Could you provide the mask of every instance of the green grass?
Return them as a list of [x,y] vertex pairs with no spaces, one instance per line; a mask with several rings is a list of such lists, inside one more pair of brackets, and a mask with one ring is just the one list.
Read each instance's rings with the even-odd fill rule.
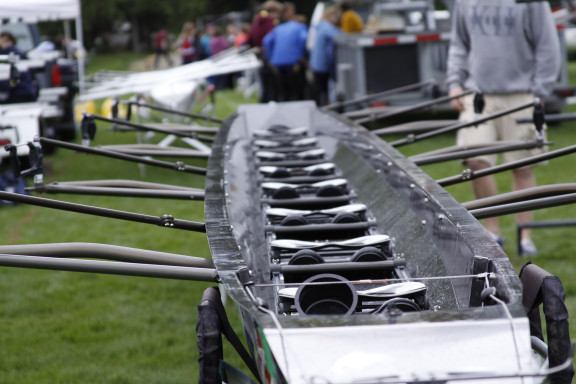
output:
[[[195,327],[196,311],[203,289],[211,284],[78,273],[41,271],[0,267],[0,383],[185,383],[197,381],[197,359]],[[61,242],[96,242],[205,257],[210,258],[206,235],[28,206],[0,207],[0,220],[4,230],[0,232],[0,244],[15,244]],[[124,178],[198,187],[204,187],[203,177],[148,167],[142,176],[137,165],[117,160],[79,154],[60,149],[56,154],[45,159],[47,174],[45,182],[89,179]],[[533,261],[561,278],[567,291],[566,302],[573,317],[576,312],[576,264],[573,258],[576,240],[574,227],[534,230],[533,237],[541,253]],[[176,218],[203,221],[203,206],[200,202],[80,196],[49,196],[49,197],[86,204],[154,215],[172,214]],[[539,185],[572,182],[573,155],[550,161],[549,165],[536,170]],[[576,123],[564,123],[549,129],[549,138],[558,148],[576,144]],[[517,271],[527,261],[516,256],[514,217],[502,217],[502,228],[507,241],[505,249]],[[108,55],[91,58],[91,73],[101,68],[122,70],[134,56]],[[229,116],[244,99],[234,92],[217,93],[216,114],[222,117]],[[135,134],[107,132],[105,124],[98,124],[99,128],[94,145],[136,142]],[[454,136],[448,135],[402,148],[406,155],[454,144]],[[576,218],[576,205],[536,211],[536,220]],[[435,178],[459,174],[463,169],[456,161],[423,168]],[[462,184],[447,188],[460,202],[473,199],[469,185]],[[233,303],[228,302],[227,309],[237,333],[243,334]],[[511,178],[509,172],[497,176],[502,192],[511,190]],[[239,367],[244,367],[229,345],[225,343],[226,359]],[[576,338],[576,322],[571,323],[571,335]],[[194,165],[205,165],[205,161],[192,161]],[[570,70],[576,73],[576,65],[572,64]]]
[[129,70],[129,63],[139,60],[143,60],[150,56],[149,54],[119,53],[112,54],[98,54],[89,56],[86,71],[87,75],[93,74],[103,69],[113,71],[125,71]]
[[[6,268],[0,269],[0,383],[183,383],[197,380],[197,359],[195,327],[197,307],[203,290],[212,284],[155,279]],[[0,244],[75,242],[103,243],[211,258],[205,234],[77,214],[37,207],[19,205],[0,207],[0,222],[4,223],[0,236]],[[81,154],[66,150],[59,150],[55,155],[45,158],[46,182],[93,179],[133,179],[204,188],[204,177],[146,166],[145,176],[141,176],[138,165],[107,158]],[[54,195],[46,197],[157,216],[170,214],[177,218],[204,222],[203,203],[154,199]],[[105,124],[99,123],[94,145],[137,142],[135,134],[108,132]],[[234,92],[223,92],[216,95],[216,115],[224,117],[232,114],[238,104],[246,102]],[[186,161],[191,165],[206,166],[206,160]],[[229,302],[231,318],[237,317],[234,306]],[[233,355],[228,358],[241,367],[240,362]],[[242,333],[240,322],[235,320],[238,333]]]

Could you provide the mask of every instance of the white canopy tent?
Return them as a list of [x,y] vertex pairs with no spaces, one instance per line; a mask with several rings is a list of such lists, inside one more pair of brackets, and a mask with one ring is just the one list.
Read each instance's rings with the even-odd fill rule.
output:
[[[83,46],[83,37],[80,0],[0,0],[0,19],[4,20],[19,21],[30,23],[46,21],[66,21],[65,26],[65,32],[67,40],[70,40],[70,33],[69,20],[75,20],[76,40]],[[84,63],[85,59],[81,53],[78,58],[78,70],[80,86],[80,93],[83,93],[83,88],[85,73]]]
[[52,21],[59,20],[70,20],[80,18],[80,0],[0,0],[0,19],[14,19],[26,22]]

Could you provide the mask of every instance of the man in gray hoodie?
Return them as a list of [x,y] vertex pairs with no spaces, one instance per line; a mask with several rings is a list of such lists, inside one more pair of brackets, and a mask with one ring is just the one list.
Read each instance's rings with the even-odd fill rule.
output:
[[[560,55],[559,42],[549,3],[545,1],[518,3],[514,0],[456,0],[452,12],[453,22],[448,61],[447,81],[451,95],[457,95],[464,89],[476,89],[483,93],[485,98],[484,114],[490,114],[528,102],[537,98],[541,100],[550,93],[559,73],[560,65]],[[534,140],[536,128],[531,124],[516,124],[515,120],[520,117],[531,117],[532,110],[524,110],[475,127],[461,129],[457,135],[457,144],[462,145],[499,140]],[[498,193],[496,182],[492,175],[471,181],[476,198],[490,197]],[[524,167],[513,171],[514,190],[536,186],[532,167]],[[452,107],[460,112],[460,120],[467,121],[474,119],[472,96],[456,99],[451,102]],[[466,166],[475,171],[495,165],[498,155],[489,155],[466,160]],[[535,255],[537,251],[530,238],[530,232],[524,229],[521,242],[521,254]],[[509,162],[540,153],[542,149],[506,152],[503,160]],[[498,218],[488,218],[484,222],[487,229],[499,243],[503,242],[500,232]],[[532,212],[518,213],[517,222],[532,221]]]

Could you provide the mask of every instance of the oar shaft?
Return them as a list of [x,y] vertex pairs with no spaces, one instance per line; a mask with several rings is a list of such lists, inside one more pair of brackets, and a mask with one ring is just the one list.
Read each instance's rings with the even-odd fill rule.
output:
[[103,149],[84,146],[43,137],[38,139],[41,143],[82,152],[99,155],[148,165],[171,169],[184,172],[202,175],[206,175],[206,169],[198,167],[187,165],[180,162],[174,163],[140,157]]
[[135,189],[141,189],[170,190],[185,191],[204,192],[204,189],[193,188],[161,183],[145,182],[136,180],[118,179],[105,179],[101,180],[93,180],[73,181],[57,182],[58,185],[65,186],[81,186],[104,187],[128,188]]
[[119,102],[124,103],[130,105],[135,105],[139,107],[143,107],[177,115],[196,119],[200,119],[222,124],[223,120],[222,119],[216,118],[209,116],[179,111],[172,109],[165,108],[158,106],[127,100],[118,100]]
[[[546,122],[558,122],[571,121],[576,120],[576,113],[569,113],[565,114],[545,114],[544,118]],[[531,123],[534,119],[530,117],[525,117],[527,118],[520,118],[515,121],[520,124],[527,123]]]
[[335,103],[328,105],[322,108],[329,110],[333,110],[369,101],[378,99],[384,97],[390,96],[395,94],[409,91],[421,88],[425,86],[434,84],[437,82],[434,80],[430,80],[421,82],[405,86],[392,89],[374,94],[369,95],[360,97],[350,100]]
[[198,257],[126,247],[106,244],[92,243],[49,243],[46,244],[4,245],[0,245],[0,254],[35,256],[61,258],[75,258],[79,257],[93,259],[97,259],[135,263],[179,266],[190,267],[215,269],[212,260]]
[[420,103],[404,108],[394,111],[389,112],[385,112],[364,118],[356,120],[357,124],[362,124],[370,122],[376,120],[395,116],[409,112],[411,112],[426,108],[435,105],[450,101],[454,99],[468,95],[475,92],[472,90],[467,90],[458,95],[452,96],[446,96]]
[[140,130],[150,131],[154,132],[163,133],[168,135],[172,135],[180,137],[193,138],[209,142],[213,142],[213,138],[208,136],[198,134],[194,132],[188,132],[175,130],[165,129],[143,124],[135,123],[126,120],[120,119],[108,118],[103,116],[97,115],[87,115],[88,117],[92,117],[97,120],[101,121],[115,124],[119,124],[131,127]]
[[436,136],[442,134],[455,131],[459,129],[474,126],[518,111],[532,107],[536,104],[534,102],[530,102],[511,108],[467,122],[458,123],[453,125],[429,132],[418,135],[411,135],[407,138],[392,142],[389,144],[395,147],[399,147],[408,144],[424,139]]
[[576,145],[545,153],[520,160],[476,171],[466,170],[462,174],[439,180],[437,180],[438,184],[444,187],[490,175],[539,163],[543,161],[570,154],[576,152]]
[[493,217],[501,216],[509,214],[513,214],[521,212],[553,207],[576,203],[576,193],[566,195],[551,197],[537,199],[502,205],[492,206],[494,207],[481,208],[469,211],[477,220]]
[[189,200],[204,201],[204,191],[185,191],[167,190],[126,188],[106,187],[75,186],[55,184],[49,184],[39,188],[32,188],[26,190],[34,190],[42,193],[59,194],[72,194],[85,195],[108,196],[130,197],[141,198],[157,198],[168,199]]
[[529,141],[522,143],[506,145],[497,145],[489,147],[470,149],[449,153],[434,155],[413,159],[414,163],[420,166],[423,165],[433,164],[451,160],[464,159],[489,154],[500,153],[519,150],[531,149],[552,144],[548,142],[546,143],[537,140],[535,141]]
[[172,228],[189,230],[199,232],[206,232],[205,223],[194,222],[176,219],[169,215],[165,215],[160,217],[116,210],[67,202],[1,191],[0,192],[0,200],[4,200],[55,209],[117,219],[148,224],[152,224]]
[[97,260],[66,259],[35,256],[13,255],[6,255],[2,254],[0,257],[0,266],[49,270],[96,273],[129,276],[160,278],[182,280],[187,280],[207,282],[218,282],[218,275],[215,269],[143,264],[120,262],[101,261]]

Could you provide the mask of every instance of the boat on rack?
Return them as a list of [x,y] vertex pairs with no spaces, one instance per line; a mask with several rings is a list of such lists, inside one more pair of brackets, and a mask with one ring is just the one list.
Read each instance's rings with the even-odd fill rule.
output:
[[363,127],[332,112],[320,110],[311,101],[242,106],[223,125],[214,143],[208,166],[205,199],[206,232],[219,278],[240,310],[249,345],[263,383],[445,383],[460,382],[519,383],[540,382],[547,373],[542,357],[536,356],[528,318],[522,302],[523,287],[507,256],[480,223],[456,200],[410,160]]

